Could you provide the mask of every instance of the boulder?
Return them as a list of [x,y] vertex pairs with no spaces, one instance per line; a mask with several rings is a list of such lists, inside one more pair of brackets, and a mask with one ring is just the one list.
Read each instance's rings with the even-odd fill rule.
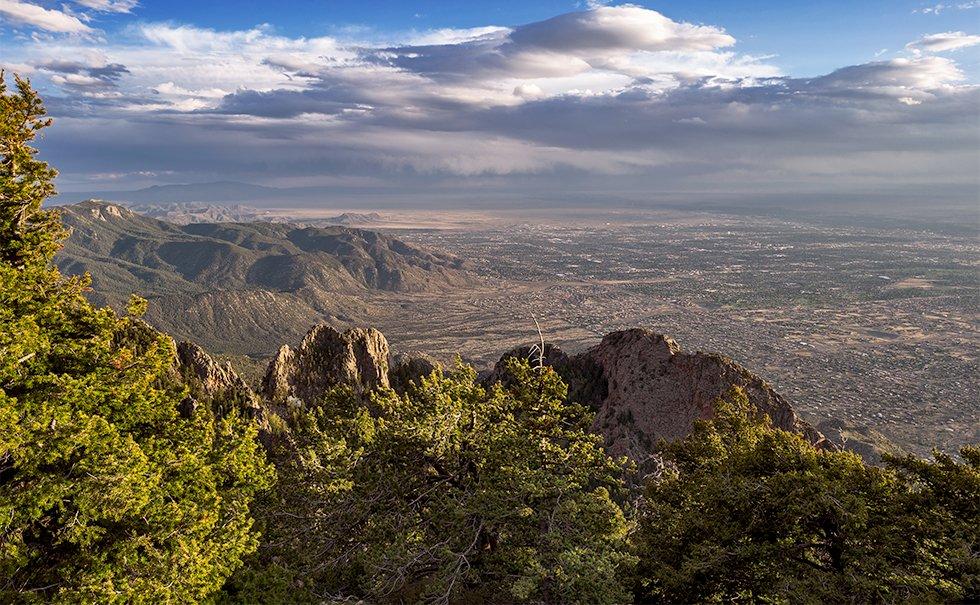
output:
[[388,376],[390,386],[399,393],[404,393],[411,383],[419,384],[422,378],[427,376],[442,365],[433,356],[420,352],[412,352],[410,353],[399,353],[392,355],[389,365]]

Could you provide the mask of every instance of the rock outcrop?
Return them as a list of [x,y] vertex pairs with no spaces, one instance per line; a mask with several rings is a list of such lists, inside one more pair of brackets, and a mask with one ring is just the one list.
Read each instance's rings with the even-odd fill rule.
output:
[[427,354],[420,352],[413,352],[409,353],[398,353],[391,356],[388,373],[389,383],[394,390],[400,393],[404,393],[411,383],[419,384],[421,379],[429,375],[442,365],[436,359]]
[[[610,333],[597,345],[583,353],[570,356],[550,345],[545,347],[545,364],[554,367],[569,386],[569,399],[590,406],[596,413],[593,430],[604,437],[607,450],[613,455],[626,455],[638,461],[647,458],[658,440],[682,438],[691,432],[695,420],[709,418],[714,414],[714,403],[734,385],[744,388],[751,404],[768,415],[777,427],[799,433],[813,444],[831,446],[817,430],[799,418],[789,403],[766,382],[731,359],[715,354],[685,352],[670,338],[642,328]],[[487,381],[506,380],[504,361],[511,356],[529,357],[529,348],[520,348],[505,354]]]
[[358,392],[366,392],[376,388],[389,386],[388,373],[389,347],[384,335],[376,329],[350,329],[342,333],[327,325],[317,325],[310,330],[295,350],[284,344],[270,363],[262,385],[262,394],[272,402],[282,402],[292,396],[312,405],[331,388],[340,384],[349,385]]
[[219,413],[228,411],[230,406],[235,406],[248,417],[262,421],[263,417],[260,398],[250,387],[232,368],[230,362],[222,365],[215,361],[202,347],[190,342],[180,342],[176,344],[177,366],[183,379],[190,387],[192,400],[184,403],[181,412],[186,415],[196,407],[196,400],[204,400],[214,405]]
[[[821,433],[799,418],[790,404],[765,381],[727,357],[699,352],[684,352],[673,339],[641,328],[607,334],[599,344],[578,355],[569,355],[552,345],[546,345],[543,363],[555,368],[569,386],[569,399],[590,407],[596,413],[592,429],[603,437],[607,450],[614,455],[625,455],[642,462],[647,460],[660,439],[674,440],[689,435],[695,421],[713,416],[716,402],[734,386],[744,389],[752,406],[768,415],[775,426],[798,433],[817,446],[835,448]],[[294,398],[313,406],[335,385],[348,385],[361,394],[377,388],[391,387],[401,392],[438,367],[438,362],[425,354],[390,355],[386,338],[376,329],[351,329],[342,333],[325,324],[312,327],[296,349],[284,345],[269,365],[262,387],[262,396],[275,408]],[[229,391],[229,385],[240,385],[219,366],[198,361],[188,364],[198,369],[198,380],[207,391]],[[487,384],[507,382],[506,359],[520,356],[538,362],[531,350],[525,346],[506,353],[484,380]],[[182,358],[197,360],[204,352],[191,349],[181,352]]]
[[608,395],[608,384],[603,375],[603,369],[592,359],[585,355],[569,356],[557,346],[547,342],[544,347],[544,358],[540,360],[538,351],[528,346],[518,347],[504,354],[491,371],[482,381],[487,385],[500,381],[506,385],[509,379],[506,369],[506,361],[511,358],[527,359],[534,365],[541,363],[554,369],[562,378],[568,387],[568,400],[588,406],[595,412],[599,411],[600,407]]
[[609,334],[597,345],[582,354],[602,368],[603,377],[608,386],[608,395],[600,405],[593,428],[604,437],[609,453],[637,458],[643,457],[660,438],[671,440],[689,435],[695,420],[710,418],[714,412],[713,404],[733,386],[743,387],[752,405],[769,416],[777,427],[798,433],[814,444],[827,444],[822,434],[799,418],[789,403],[765,381],[727,357],[699,352],[687,353],[671,338],[644,329],[633,329]]

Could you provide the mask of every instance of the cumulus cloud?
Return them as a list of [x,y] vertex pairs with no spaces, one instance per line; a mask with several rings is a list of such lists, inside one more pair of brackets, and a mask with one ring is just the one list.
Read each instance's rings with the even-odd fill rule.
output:
[[797,89],[805,93],[852,97],[866,96],[895,98],[933,96],[936,91],[954,85],[965,77],[953,61],[942,57],[925,56],[911,59],[901,58],[885,61],[873,62],[839,69],[827,75],[802,82]]
[[618,6],[601,6],[510,29],[497,28],[482,32],[480,36],[461,41],[426,45],[418,44],[382,49],[373,55],[376,61],[439,79],[478,80],[509,78],[549,78],[572,77],[598,70],[621,74],[628,77],[649,76],[668,70],[665,64],[683,57],[724,63],[734,55],[715,53],[719,49],[733,45],[736,40],[719,28],[676,22],[655,11],[631,5]]
[[971,35],[961,31],[949,31],[925,36],[922,38],[908,44],[907,48],[914,51],[923,52],[945,52],[958,50],[980,44],[980,35]]
[[38,5],[16,0],[0,0],[0,17],[16,24],[27,25],[51,32],[80,34],[91,32],[91,28],[86,25],[78,18],[65,12],[54,9],[48,9]]
[[47,96],[52,112],[61,122],[44,143],[66,175],[155,173],[177,181],[228,179],[284,182],[342,178],[368,183],[453,182],[488,188],[540,185],[561,188],[581,178],[612,187],[720,189],[783,187],[842,188],[884,183],[935,183],[936,187],[975,182],[975,150],[980,143],[975,110],[980,94],[951,58],[934,55],[942,44],[917,42],[912,56],[846,66],[815,78],[790,77],[770,62],[772,57],[741,54],[732,36],[719,26],[688,24],[639,6],[598,6],[532,24],[404,34],[399,44],[368,44],[338,37],[288,38],[267,25],[234,32],[168,23],[131,25],[124,40],[99,44],[75,37],[20,47],[8,60],[34,68],[55,93]]
[[735,39],[718,27],[702,26],[676,22],[655,11],[636,6],[624,5],[620,6],[599,6],[587,11],[560,15],[547,20],[517,28],[510,36],[511,41],[517,44],[557,51],[601,51],[618,50],[641,51],[701,51],[734,45]]

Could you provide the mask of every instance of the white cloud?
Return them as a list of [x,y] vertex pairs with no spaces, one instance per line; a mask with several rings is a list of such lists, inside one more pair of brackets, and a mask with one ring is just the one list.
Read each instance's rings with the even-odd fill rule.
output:
[[35,66],[25,63],[18,63],[3,61],[0,64],[0,70],[2,70],[9,74],[17,74],[23,76],[32,74],[35,70]]
[[76,3],[87,8],[102,12],[115,13],[128,13],[138,6],[138,0],[75,0]]
[[495,26],[480,27],[459,29],[453,28],[444,28],[410,35],[403,43],[407,45],[418,46],[452,44],[458,44],[489,37],[494,37],[510,32],[510,28]]
[[632,5],[616,6],[599,6],[587,11],[567,14],[517,28],[509,37],[517,44],[549,49],[555,51],[623,50],[636,51],[657,51],[670,50],[703,51],[734,45],[735,39],[717,27],[696,25],[676,22],[655,11]]
[[938,15],[947,10],[967,10],[980,7],[980,0],[972,0],[953,4],[939,3],[918,9],[913,9],[913,13],[929,14]]
[[807,89],[811,92],[836,96],[876,96],[893,97],[923,95],[929,95],[940,89],[946,88],[964,79],[964,75],[953,61],[944,57],[930,56],[923,56],[910,59],[903,58],[874,62],[843,68],[821,77],[807,80]]
[[910,43],[906,47],[911,50],[922,52],[942,52],[958,50],[980,44],[980,35],[971,35],[961,31],[950,31],[948,32],[938,33],[925,36],[920,39]]
[[677,22],[655,11],[631,5],[597,7],[506,30],[497,28],[472,39],[449,43],[424,45],[414,44],[384,49],[374,55],[376,61],[441,80],[467,80],[474,84],[510,79],[569,78],[568,90],[585,88],[573,82],[575,77],[592,78],[596,72],[616,73],[630,78],[643,77],[648,78],[680,69],[692,73],[703,73],[702,64],[746,65],[753,62],[718,50],[734,44],[735,39],[720,28]]
[[55,9],[49,9],[33,4],[16,0],[0,0],[0,16],[14,23],[30,26],[56,33],[88,33],[93,30],[76,17]]
[[[851,65],[811,79],[785,76],[767,57],[740,54],[733,38],[720,27],[687,24],[637,6],[601,6],[535,23],[506,28],[494,26],[404,34],[398,46],[371,44],[342,37],[287,37],[264,25],[241,31],[223,31],[169,23],[136,23],[115,40],[99,41],[69,36],[21,44],[3,60],[37,68],[35,81],[48,87],[50,108],[60,123],[45,143],[60,153],[65,175],[155,173],[182,181],[228,179],[304,182],[341,176],[375,184],[398,179],[543,180],[562,187],[569,174],[605,175],[612,185],[629,178],[645,187],[708,183],[765,187],[769,178],[831,188],[877,179],[899,183],[909,175],[943,184],[964,182],[964,160],[980,143],[974,115],[980,89],[963,83],[964,76],[953,59],[929,54]],[[886,160],[897,148],[932,168],[931,177]],[[828,167],[844,166],[840,179],[826,180]]]
[[182,97],[190,97],[213,98],[211,99],[221,98],[229,94],[231,91],[216,88],[193,90],[184,89],[173,82],[166,82],[159,85],[152,90],[156,93],[167,96]]
[[538,85],[531,83],[523,83],[516,86],[513,91],[514,96],[527,99],[539,98],[545,96],[544,92]]

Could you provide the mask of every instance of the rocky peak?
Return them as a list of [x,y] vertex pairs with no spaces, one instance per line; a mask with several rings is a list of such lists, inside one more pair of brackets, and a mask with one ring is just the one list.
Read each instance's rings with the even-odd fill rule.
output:
[[[568,355],[549,343],[545,348],[545,364],[554,368],[569,386],[569,399],[590,406],[596,413],[593,430],[604,437],[607,450],[614,455],[626,455],[638,461],[646,460],[659,439],[673,440],[690,434],[695,420],[709,418],[714,414],[714,403],[735,385],[744,388],[751,404],[771,417],[776,426],[799,433],[816,445],[826,443],[821,434],[798,417],[788,402],[766,382],[737,363],[721,355],[683,351],[678,343],[669,337],[642,328],[609,333],[599,344],[579,355]],[[527,346],[507,352],[487,378],[487,382],[507,381],[504,361],[510,357],[529,357],[532,353]]]
[[376,388],[389,386],[388,373],[389,347],[384,335],[376,329],[350,329],[342,333],[327,325],[317,325],[310,330],[296,349],[283,345],[270,363],[262,387],[263,395],[270,400],[280,402],[290,397],[295,397],[308,403],[314,402],[332,387],[341,384],[349,385],[359,392],[365,392]]
[[[260,399],[249,386],[233,369],[230,363],[222,365],[217,362],[199,346],[191,342],[181,342],[176,345],[177,362],[178,368],[186,383],[190,386],[193,399],[205,400],[219,406],[233,405],[249,417],[262,420],[262,409]],[[192,409],[195,405],[191,401],[184,408]]]
[[77,205],[78,208],[89,214],[92,219],[103,221],[107,221],[113,218],[119,218],[134,214],[129,209],[112,203],[97,199],[90,199]]
[[788,402],[765,381],[727,357],[699,352],[687,353],[671,338],[643,329],[633,329],[609,334],[597,345],[581,355],[600,367],[609,392],[599,407],[593,429],[604,436],[608,450],[614,454],[643,458],[660,438],[671,440],[689,435],[695,420],[710,418],[714,412],[714,403],[734,385],[744,388],[752,405],[769,416],[776,427],[799,433],[815,444],[826,444],[823,436],[811,426],[801,420]]

